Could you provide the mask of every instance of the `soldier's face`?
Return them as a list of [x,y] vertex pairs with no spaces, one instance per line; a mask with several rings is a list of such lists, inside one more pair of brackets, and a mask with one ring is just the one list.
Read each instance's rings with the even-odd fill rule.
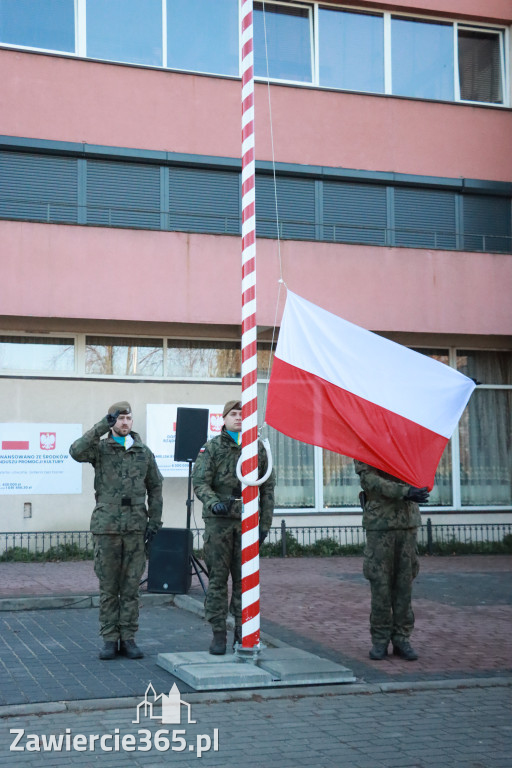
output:
[[131,414],[120,414],[115,424],[112,428],[112,431],[116,434],[120,436],[124,436],[128,435],[132,428],[133,422],[133,418]]
[[229,411],[224,418],[224,422],[225,426],[228,431],[236,432],[240,432],[242,427],[242,411],[233,409],[234,410]]

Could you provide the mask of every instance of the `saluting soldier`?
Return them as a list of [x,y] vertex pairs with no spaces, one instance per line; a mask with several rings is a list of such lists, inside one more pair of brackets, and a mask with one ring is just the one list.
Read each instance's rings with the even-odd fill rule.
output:
[[91,520],[94,545],[94,570],[99,580],[100,596],[99,616],[100,630],[104,645],[99,654],[101,660],[112,660],[119,654],[132,659],[143,658],[143,653],[133,640],[138,628],[139,604],[139,583],[145,568],[147,552],[153,537],[162,525],[162,477],[153,454],[136,432],[132,431],[133,419],[130,403],[123,401],[113,404],[108,410],[108,414],[71,445],[69,453],[77,462],[91,462],[95,471],[95,487],[96,503]]
[[[193,481],[195,493],[203,504],[203,518],[205,522],[204,551],[209,581],[205,604],[205,616],[212,626],[213,636],[209,651],[213,655],[225,655],[227,639],[226,621],[228,613],[228,581],[231,573],[232,591],[229,612],[234,616],[235,627],[233,644],[242,642],[241,579],[241,486],[236,474],[236,468],[241,452],[242,403],[232,399],[226,403],[223,410],[224,424],[220,434],[209,441],[200,449],[193,471]],[[274,507],[275,474],[273,470],[269,477],[259,488],[259,544],[263,543],[271,526]],[[258,442],[258,469],[260,478],[266,473],[268,464],[265,450],[262,444]]]

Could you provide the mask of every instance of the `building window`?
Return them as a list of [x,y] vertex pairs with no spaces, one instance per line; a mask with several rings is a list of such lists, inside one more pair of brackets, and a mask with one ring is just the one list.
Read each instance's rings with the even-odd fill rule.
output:
[[91,160],[87,162],[87,223],[103,226],[139,227],[151,229],[159,229],[161,224],[160,209],[160,170],[158,166],[141,164]]
[[260,77],[301,82],[312,83],[311,8],[266,2],[255,2],[253,15],[254,31],[254,63],[255,75]]
[[275,503],[277,508],[288,509],[311,509],[315,507],[315,486],[314,447],[294,440],[272,429],[269,438],[277,481],[275,492]]
[[4,218],[49,222],[77,223],[77,211],[78,195],[77,159],[51,155],[41,155],[28,153],[0,152],[0,216]]
[[512,496],[512,352],[459,351],[457,355],[457,366],[461,373],[475,378],[484,385],[474,392],[459,424],[461,491],[461,501],[464,506],[510,505]]
[[239,378],[241,374],[241,348],[239,342],[227,342],[195,340],[181,340],[169,339],[167,347],[167,375],[174,378]]
[[269,379],[273,358],[273,353],[275,345],[277,341],[277,332],[276,335],[275,342],[257,342],[257,376],[264,379]]
[[496,32],[463,28],[459,27],[458,32],[458,56],[460,91],[461,100],[499,104],[503,103],[502,64],[502,54],[501,49],[502,36]]
[[109,0],[87,0],[86,11],[87,35],[87,57],[155,66],[163,66],[162,37],[162,4],[160,0]]
[[414,189],[406,187],[397,187],[394,191],[394,211],[395,221],[394,244],[402,246],[419,248],[454,249],[456,245],[456,198],[455,193],[429,189]]
[[[451,179],[441,180],[441,190],[403,179],[393,185],[355,181],[331,180],[330,168],[322,179],[306,172],[303,176],[280,173],[274,177],[258,170],[256,177],[256,224],[258,237],[278,237],[285,239],[307,240],[507,253],[512,250],[511,194],[489,194],[492,183],[466,185],[471,191],[449,191]],[[81,159],[54,154],[0,151],[0,219],[87,224],[91,225],[236,235],[240,235],[240,175],[239,171],[204,168],[106,160]],[[373,175],[369,172],[363,176],[367,179]],[[477,194],[478,188],[487,194]]]
[[240,175],[235,172],[181,167],[170,167],[169,172],[169,229],[177,231],[191,231],[207,233],[240,234]]
[[454,100],[454,58],[453,25],[398,18],[393,17],[391,31],[392,69],[392,94],[440,100]]
[[323,482],[323,502],[324,508],[344,507],[357,505],[360,490],[359,479],[355,472],[353,459],[327,450],[323,449],[322,454]]
[[[415,350],[445,364],[456,365],[459,371],[478,380],[479,384],[463,413],[453,439],[448,444],[439,463],[428,506],[433,512],[451,509],[480,508],[511,509],[512,503],[512,350],[466,350],[422,348]],[[203,381],[229,379],[240,380],[241,349],[239,340],[230,341],[81,335],[12,335],[5,332],[0,337],[0,374],[6,376],[71,378],[89,376],[156,379],[170,378]],[[268,427],[268,431],[277,478],[276,508],[301,511],[343,510],[359,514],[359,483],[351,458],[296,441]],[[267,385],[272,350],[270,341],[258,342],[258,395],[261,424],[266,405]],[[76,353],[85,348],[85,354]]]
[[[254,29],[254,64],[256,77],[339,89],[431,99],[507,105],[506,83],[505,29],[478,27],[455,21],[442,22],[363,9],[339,9],[322,2],[287,2],[283,0],[255,1],[253,9]],[[82,55],[97,59],[228,76],[239,76],[239,0],[0,0],[0,44]]]
[[512,248],[512,229],[511,200],[489,195],[468,195],[463,196],[463,230],[461,247],[465,250],[491,252],[510,252]]
[[146,339],[96,336],[87,336],[85,354],[85,374],[93,374],[123,376],[146,376],[150,377],[163,375],[163,339]]
[[384,91],[384,25],[383,16],[348,12],[324,8],[320,8],[318,14],[319,54],[319,83],[323,86],[344,89],[379,93]]
[[71,53],[75,53],[75,31],[74,0],[0,0],[0,40],[6,44]]
[[385,186],[378,185],[324,181],[323,186],[322,210],[323,214],[323,239],[336,242],[350,242],[386,245],[387,215],[387,191]]
[[50,336],[46,337],[5,335],[0,337],[0,371],[66,372],[73,372],[75,368],[75,350],[73,338],[61,338]]
[[315,225],[316,210],[315,197],[315,181],[310,179],[303,179],[280,176],[276,177],[276,184],[274,189],[274,178],[271,176],[256,174],[256,220],[257,236],[276,237],[278,232],[276,213],[276,206],[279,219],[279,237],[286,239],[315,239],[316,230]]
[[239,67],[238,0],[167,0],[167,66],[171,68],[238,76]]

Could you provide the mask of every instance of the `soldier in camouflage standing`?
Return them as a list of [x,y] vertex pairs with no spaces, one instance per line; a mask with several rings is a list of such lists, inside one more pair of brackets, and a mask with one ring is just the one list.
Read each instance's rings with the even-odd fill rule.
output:
[[[71,445],[70,454],[77,462],[90,462],[95,470],[95,485],[96,505],[92,514],[91,522],[94,544],[94,568],[99,580],[100,592],[99,620],[104,646],[98,655],[101,660],[112,660],[119,654],[132,659],[143,658],[143,653],[133,640],[138,627],[139,601],[139,586],[151,540],[161,526],[162,506],[162,479],[153,454],[142,442],[139,435],[131,430],[133,422],[130,404],[124,401],[113,404],[105,417]],[[108,432],[107,439],[99,439]]]
[[418,503],[425,503],[429,498],[428,488],[416,488],[378,469],[356,460],[355,466],[363,491],[360,495],[363,512],[363,526],[366,531],[366,544],[363,569],[364,576],[370,581],[371,593],[370,631],[373,645],[369,653],[371,660],[383,660],[387,655],[388,646],[391,639],[394,654],[408,661],[415,661],[419,656],[410,644],[409,639],[414,627],[414,615],[411,604],[412,583],[419,571],[419,562],[417,552],[417,527],[422,524]]
[[[213,637],[209,650],[210,654],[221,655],[226,653],[226,622],[228,611],[228,580],[231,573],[232,594],[229,610],[235,620],[235,627],[233,644],[242,642],[241,577],[241,512],[242,508],[240,483],[236,475],[236,468],[241,452],[242,405],[240,401],[233,400],[226,403],[223,410],[224,425],[220,434],[208,442],[201,448],[193,470],[193,481],[195,493],[203,504],[203,517],[205,522],[204,551],[209,581],[205,604],[205,616],[212,626]],[[259,543],[262,544],[271,525],[274,507],[274,494],[275,476],[273,472],[259,488]],[[267,470],[267,457],[263,445],[258,443],[258,469],[261,478]]]

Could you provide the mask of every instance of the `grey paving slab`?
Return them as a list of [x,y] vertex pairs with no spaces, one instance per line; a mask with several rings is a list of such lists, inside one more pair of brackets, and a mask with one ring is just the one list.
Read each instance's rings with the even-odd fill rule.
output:
[[224,689],[237,689],[267,687],[273,684],[273,678],[268,672],[250,663],[228,661],[224,664],[210,663],[196,664],[198,663],[184,664],[174,667],[171,662],[168,667],[166,665],[166,654],[159,654],[157,663],[163,668],[167,668],[172,674],[195,690],[202,691]]
[[285,649],[279,649],[276,656],[271,649],[257,660],[258,666],[270,673],[274,680],[278,680],[281,684],[296,685],[302,684],[307,685],[327,683],[349,683],[357,681],[350,669],[312,654],[305,654],[301,657],[293,653],[294,649],[289,649],[293,652],[287,655]]
[[157,658],[158,665],[191,686],[194,690],[239,689],[250,687],[277,687],[289,685],[311,685],[355,682],[356,678],[349,669],[299,649],[281,647],[276,649],[266,648],[258,655],[253,658],[248,655],[244,658],[238,651],[233,655],[213,656],[205,652],[195,653],[160,653]]

